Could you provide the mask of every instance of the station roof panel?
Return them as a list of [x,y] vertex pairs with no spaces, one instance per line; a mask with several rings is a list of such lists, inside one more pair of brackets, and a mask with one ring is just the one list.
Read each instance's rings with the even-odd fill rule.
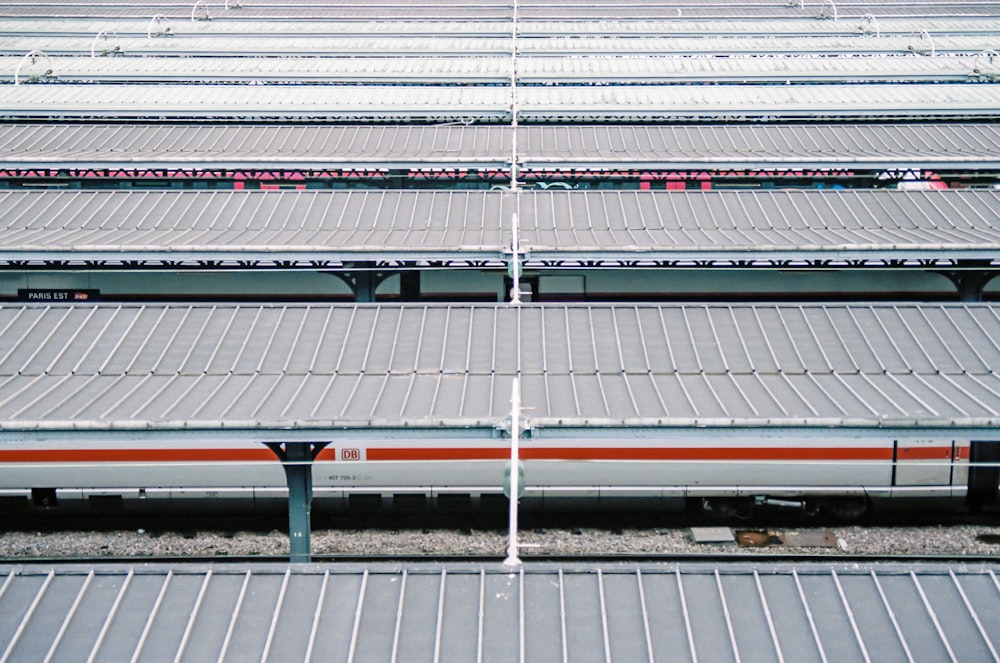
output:
[[730,125],[726,126],[581,126],[528,126],[519,128],[519,154],[524,164],[587,168],[597,165],[628,167],[685,164],[695,167],[793,167],[904,168],[923,163],[928,168],[947,168],[949,163],[969,168],[985,167],[997,161],[992,157],[1000,152],[1000,128],[992,124],[881,124]]
[[0,117],[8,119],[35,117],[97,119],[134,118],[186,119],[277,120],[297,120],[389,121],[397,120],[452,121],[470,118],[482,121],[507,120],[510,115],[509,92],[500,87],[439,86],[433,89],[411,86],[371,85],[362,89],[349,85],[311,86],[294,86],[283,88],[280,95],[268,86],[162,85],[135,86],[111,84],[98,86],[73,84],[56,86],[36,85],[11,86],[6,91]]
[[[507,126],[481,125],[460,126],[388,125],[342,126],[102,124],[86,125],[54,124],[0,124],[0,161],[6,168],[213,168],[501,168],[509,170],[512,130]],[[994,124],[970,123],[883,124],[835,124],[698,126],[628,125],[542,125],[518,127],[518,157],[522,169],[695,168],[846,168],[896,171],[900,169],[1000,169],[1000,127]]]
[[[415,85],[455,84],[470,85],[509,85],[512,59],[506,55],[462,58],[452,57],[378,57],[166,57],[162,56],[95,58],[67,56],[38,56],[26,62],[21,58],[0,58],[0,81],[63,83],[111,82],[124,83],[226,83],[319,84],[341,83],[364,84],[393,83]],[[982,56],[958,56],[945,58],[869,56],[837,57],[778,56],[765,58],[703,58],[656,55],[639,55],[626,57],[579,56],[569,57],[520,57],[517,63],[519,85],[576,85],[580,84],[631,85],[691,83],[855,83],[972,82],[1000,78],[1000,60]]]
[[995,117],[1000,104],[1000,86],[969,84],[936,85],[915,83],[907,85],[878,84],[866,85],[779,86],[761,85],[731,86],[592,86],[528,87],[518,90],[519,116],[522,120],[543,122],[590,121],[653,121],[706,120],[734,122],[756,119],[773,122],[791,119],[821,121],[825,118],[846,119],[882,119],[951,117],[964,119]]
[[[380,122],[508,121],[511,113],[510,90],[502,87],[468,86],[437,86],[431,87],[372,85],[288,86],[277,95],[270,86],[69,84],[8,86],[0,120],[71,119],[112,121],[122,119],[267,121],[286,120]],[[913,84],[903,85],[881,84],[862,85],[782,86],[760,85],[734,86],[561,86],[520,88],[518,95],[518,118],[528,122],[572,122],[737,121],[758,120],[770,122],[794,121],[939,119],[968,120],[996,118],[1000,104],[1000,86],[980,84]]]
[[[94,36],[0,35],[0,55],[21,55],[33,50],[40,50],[51,56],[59,55],[202,56],[307,56],[311,57],[352,56],[445,56],[464,57],[511,54],[512,38],[504,35],[467,37],[461,36],[356,35],[332,37],[310,34],[292,37],[261,35],[250,38],[216,35],[157,38],[125,36],[104,32]],[[878,54],[904,56],[916,51],[973,55],[995,46],[996,34],[938,34],[932,37],[890,34],[876,37],[856,33],[845,35],[793,36],[780,34],[774,35],[702,36],[579,36],[519,37],[517,47],[521,57],[580,55],[647,55],[758,56],[762,54],[821,55]]]
[[929,660],[988,661],[1000,647],[1000,637],[990,616],[1000,609],[996,563],[883,564],[649,563],[553,564],[529,561],[515,571],[493,563],[296,564],[265,563],[49,565],[34,563],[0,566],[6,592],[0,595],[0,639],[12,660],[28,660],[45,651],[58,663],[87,654],[98,660],[145,660],[151,652],[176,660],[423,660],[550,661],[767,660],[828,661],[905,660],[918,651]]
[[[18,81],[39,80],[67,82],[170,83],[196,83],[353,84],[425,84],[498,85],[510,83],[510,57],[485,57],[471,58],[437,57],[404,58],[396,57],[313,57],[283,58],[195,57],[87,58],[68,56],[38,57],[32,65],[15,58],[0,58],[0,80],[13,81],[16,73]],[[961,61],[949,67],[935,67],[928,75],[939,77],[955,77],[960,69],[968,77],[972,64],[963,67]]]
[[1000,423],[1000,310],[990,305],[403,305],[43,305],[0,305],[0,417],[6,430],[147,429],[315,429],[332,427],[493,426],[508,413],[512,381],[520,373],[527,420],[536,425],[680,426],[709,425],[746,426],[979,427]]
[[[390,15],[395,19],[451,19],[458,15],[483,19],[510,19],[511,4],[490,2],[472,3],[466,1],[429,3],[424,0],[391,0],[376,2],[307,2],[303,0],[281,4],[259,0],[242,0],[238,8],[215,5],[207,12],[215,20],[247,21],[265,19],[278,20],[301,19],[370,19]],[[801,7],[783,2],[760,3],[740,2],[633,2],[628,5],[630,18],[646,19],[741,18],[777,19],[812,19],[827,17],[822,6],[808,5]],[[144,3],[90,2],[85,5],[69,2],[5,2],[2,16],[43,18],[52,17],[149,17],[159,13],[190,20],[192,9],[189,2],[148,2]],[[962,2],[925,2],[855,3],[838,5],[859,15],[876,12],[881,16],[890,16],[930,18],[951,16],[964,17],[994,17],[999,14],[994,3],[977,0]],[[520,9],[521,19],[564,20],[568,18],[594,20],[603,20],[622,8],[621,3],[594,2],[580,3],[546,2],[522,2]]]
[[521,252],[527,261],[704,261],[704,265],[753,260],[778,262],[818,260],[857,264],[920,261],[925,268],[962,259],[995,261],[1000,250],[999,192],[984,190],[923,191],[640,191],[618,192],[582,191],[295,191],[144,191],[41,192],[16,190],[0,193],[0,258],[10,266],[23,262],[69,261],[78,266],[103,261],[238,261],[266,260],[318,265],[322,260],[509,260],[514,210],[518,211]]
[[[59,124],[0,124],[0,162],[9,167],[92,168],[115,166],[124,168],[157,167],[187,168],[220,166],[253,168],[352,167],[504,167],[510,160],[510,128],[502,126],[411,126],[373,125],[364,126],[296,125],[150,125],[128,124],[75,125]],[[972,150],[971,139],[992,137],[974,130],[964,148]]]
[[17,191],[0,195],[7,239],[38,255],[61,250],[45,243],[53,240],[63,248],[93,255],[122,252],[178,259],[200,255],[207,260],[225,254],[234,259],[252,259],[253,255],[290,256],[294,254],[302,258],[370,259],[397,256],[432,258],[456,257],[471,258],[483,253],[492,258],[500,255],[510,232],[502,227],[513,211],[512,200],[480,193],[419,191],[293,192],[61,192],[21,195]]
[[[178,37],[230,37],[297,36],[310,35],[324,37],[360,36],[446,36],[479,37],[511,35],[513,28],[513,20],[476,21],[455,19],[444,21],[398,20],[388,15],[376,20],[294,20],[250,21],[228,20],[196,21],[160,18],[116,19],[74,19],[70,18],[0,19],[0,35],[70,36],[77,35],[93,36],[105,30],[123,37],[171,36]],[[818,21],[814,19],[754,20],[639,20],[628,17],[585,20],[519,20],[518,33],[521,37],[578,36],[620,36],[653,37],[659,36],[764,35],[808,36],[827,35],[855,36],[860,31],[909,36],[924,30],[933,35],[987,34],[1000,32],[1000,19],[951,17],[914,19],[885,16],[873,21],[858,14],[842,21]]]
[[566,191],[536,192],[522,197],[520,206],[521,246],[531,259],[543,260],[560,254],[567,255],[571,246],[583,254],[607,252],[632,255],[634,259],[663,255],[696,257],[698,253],[727,252],[748,257],[772,252],[803,256],[818,251],[868,253],[922,251],[934,246],[941,251],[994,250],[1000,240],[1000,209],[993,191],[911,192],[859,190],[827,191],[765,191],[680,192],[606,192],[583,195]]

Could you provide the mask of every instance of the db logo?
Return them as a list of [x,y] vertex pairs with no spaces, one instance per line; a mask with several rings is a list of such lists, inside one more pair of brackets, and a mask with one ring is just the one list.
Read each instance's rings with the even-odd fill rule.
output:
[[341,450],[341,461],[361,461],[361,454],[360,449],[350,449],[346,448]]

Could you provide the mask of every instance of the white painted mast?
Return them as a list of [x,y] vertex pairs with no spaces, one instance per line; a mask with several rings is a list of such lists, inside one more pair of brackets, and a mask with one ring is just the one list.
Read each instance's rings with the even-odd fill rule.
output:
[[512,383],[510,434],[511,438],[511,446],[509,504],[509,537],[507,549],[507,556],[503,563],[507,566],[519,566],[521,562],[519,555],[518,528],[519,468],[520,401],[519,376],[515,376]]

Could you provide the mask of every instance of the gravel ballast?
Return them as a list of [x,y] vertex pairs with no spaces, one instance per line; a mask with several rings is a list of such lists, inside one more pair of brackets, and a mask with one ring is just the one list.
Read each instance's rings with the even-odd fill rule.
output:
[[[771,542],[796,536],[814,540],[827,531],[832,534],[833,546],[775,544],[762,547],[744,547],[734,543],[696,543],[689,528],[662,528],[607,531],[603,529],[559,529],[529,530],[521,533],[522,556],[598,556],[663,554],[686,555],[719,554],[802,554],[846,557],[861,556],[967,556],[1000,555],[1000,526],[953,525],[924,527],[869,527],[855,526],[827,529],[784,529],[771,532]],[[170,558],[213,557],[280,556],[288,555],[289,537],[284,532],[154,532],[139,529],[92,532],[46,532],[10,531],[0,534],[0,559],[81,558],[166,557]],[[411,529],[390,530],[368,529],[317,530],[312,533],[312,551],[315,556],[471,556],[503,558],[507,542],[507,532],[492,530]]]

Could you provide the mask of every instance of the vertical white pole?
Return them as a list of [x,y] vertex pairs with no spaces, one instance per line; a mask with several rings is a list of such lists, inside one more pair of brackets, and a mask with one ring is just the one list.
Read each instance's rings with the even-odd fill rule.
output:
[[512,216],[512,243],[511,247],[512,255],[512,269],[511,273],[512,287],[510,292],[511,304],[517,305],[521,304],[521,289],[520,285],[521,271],[521,265],[519,255],[519,220],[517,212],[514,212]]
[[520,429],[519,414],[520,406],[519,377],[515,376],[512,384],[511,411],[511,455],[509,513],[509,538],[507,550],[507,557],[503,563],[507,566],[519,566],[521,562],[519,555],[518,530],[519,456],[519,435]]
[[517,67],[518,11],[518,4],[517,0],[513,2],[512,26],[512,33],[510,75],[511,105],[511,161],[510,188],[513,192],[518,190],[518,167],[517,144],[518,112],[517,85]]

